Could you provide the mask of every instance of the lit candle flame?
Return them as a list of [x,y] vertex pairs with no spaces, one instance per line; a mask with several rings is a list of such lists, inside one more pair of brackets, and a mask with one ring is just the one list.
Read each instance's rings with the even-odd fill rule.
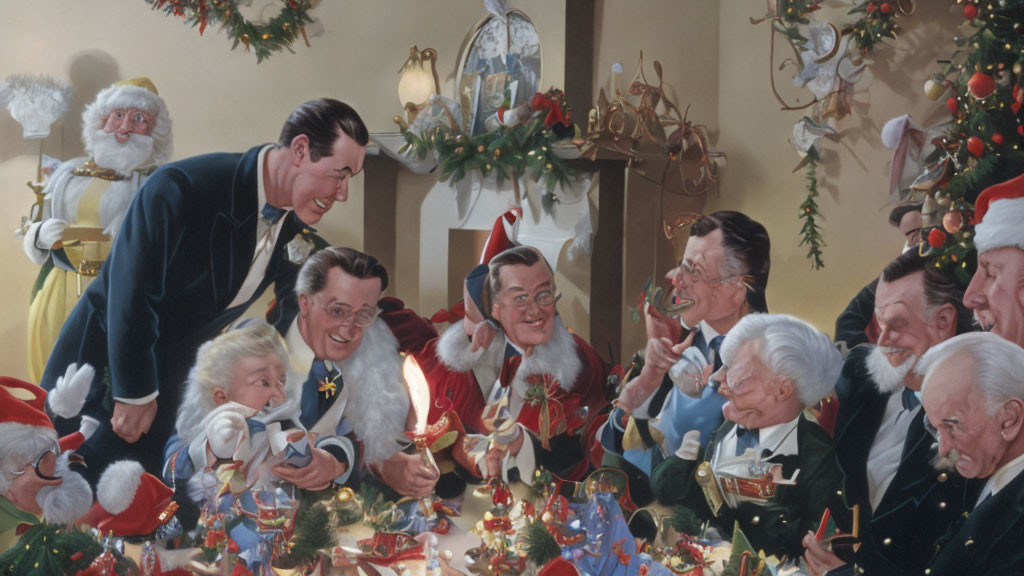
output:
[[412,406],[416,419],[414,431],[418,434],[424,433],[427,428],[428,413],[430,406],[430,391],[423,372],[412,355],[406,355],[403,364],[403,376],[408,389]]

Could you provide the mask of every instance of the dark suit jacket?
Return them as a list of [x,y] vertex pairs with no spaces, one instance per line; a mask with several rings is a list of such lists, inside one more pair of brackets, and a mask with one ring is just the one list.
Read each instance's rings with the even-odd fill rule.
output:
[[938,551],[929,568],[931,576],[947,576],[973,574],[984,575],[1012,575],[1024,574],[1024,495],[1024,474],[1020,474],[995,495],[987,498],[974,509],[967,518],[952,527],[946,537],[938,543]]
[[[44,372],[42,386],[50,390],[71,362],[93,364],[97,375],[83,413],[99,419],[102,425],[80,451],[88,460],[88,475],[94,479],[113,459],[136,458],[154,475],[159,475],[162,448],[172,433],[185,378],[200,344],[213,337],[244,312],[247,305],[226,309],[243,283],[254,256],[259,210],[256,202],[259,146],[243,154],[209,154],[167,164],[155,171],[132,201],[109,257],[97,279],[90,284],[63,327]],[[141,398],[159,390],[157,415],[149,432],[136,444],[127,444],[109,430],[114,398]],[[284,257],[284,247],[304,224],[290,211],[279,235],[263,280],[247,304],[253,303],[274,280]],[[76,424],[57,419],[58,430],[66,431]]]
[[880,393],[867,370],[865,361],[874,346],[862,345],[852,350],[845,363],[836,391],[839,401],[839,409],[835,431],[835,453],[844,477],[844,494],[829,503],[835,519],[844,530],[850,530],[851,519],[846,509],[859,503],[862,547],[857,551],[856,563],[870,574],[921,574],[931,556],[935,542],[964,509],[966,499],[975,497],[968,493],[968,483],[956,473],[936,470],[932,465],[937,453],[935,441],[923,426],[924,411],[919,409],[910,425],[897,471],[876,511],[872,512],[869,496],[866,466],[872,443],[882,421],[889,395]]
[[[731,536],[734,522],[739,521],[740,527],[755,549],[764,549],[767,554],[796,558],[803,554],[802,538],[807,532],[816,530],[829,498],[840,485],[841,474],[835,462],[831,439],[820,426],[800,415],[797,427],[798,454],[794,456],[775,455],[770,461],[782,464],[784,477],[790,478],[796,469],[800,470],[796,485],[781,487],[777,501],[766,507],[744,501],[734,510],[724,504],[717,517],[713,516],[702,490],[695,477],[698,462],[681,459],[674,455],[670,456],[655,469],[651,479],[655,494],[663,505],[681,505],[691,508],[702,520],[711,520],[726,536]],[[715,450],[735,424],[727,421],[713,433],[703,456],[709,462]]]

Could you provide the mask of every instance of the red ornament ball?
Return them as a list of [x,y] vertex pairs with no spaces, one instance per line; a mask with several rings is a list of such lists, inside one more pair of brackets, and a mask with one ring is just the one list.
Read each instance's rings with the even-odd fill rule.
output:
[[994,92],[995,88],[995,82],[992,76],[982,72],[977,72],[968,80],[968,87],[973,97],[980,99],[986,98]]
[[967,139],[967,146],[968,150],[972,155],[976,157],[980,157],[984,154],[984,150],[985,146],[983,141],[979,138],[975,136],[973,136]]
[[1024,136],[1024,125],[1019,125],[1017,129],[1019,135]]
[[964,222],[964,218],[962,213],[958,211],[953,211],[945,213],[942,220],[943,224],[943,228],[950,234],[955,234],[962,229]]
[[874,12],[877,8],[876,4],[874,2],[870,2],[867,6],[866,8],[866,12],[870,13]]
[[880,8],[879,8],[882,13],[885,14],[889,14],[892,12],[892,8],[890,4],[888,2],[884,2],[886,3],[881,4]]
[[978,15],[978,9],[976,5],[972,4],[966,4],[963,10],[965,19],[971,20],[975,19]]
[[1004,138],[1002,134],[1000,133],[994,133],[991,139],[993,143],[999,146],[1001,146],[1004,142]]
[[946,106],[950,113],[950,114],[955,115],[957,114],[959,109],[957,100],[955,97],[951,97],[946,100]]
[[929,232],[927,240],[929,244],[932,248],[939,249],[944,246],[946,239],[946,233],[938,228],[934,228]]

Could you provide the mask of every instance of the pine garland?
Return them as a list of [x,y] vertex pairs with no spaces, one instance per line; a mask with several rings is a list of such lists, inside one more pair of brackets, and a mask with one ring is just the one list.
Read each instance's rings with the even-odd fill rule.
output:
[[561,550],[557,542],[542,521],[532,521],[527,526],[525,531],[521,536],[521,540],[527,552],[527,557],[530,562],[539,567],[543,566],[552,560],[560,556]]
[[323,503],[317,503],[300,507],[296,517],[294,535],[291,541],[290,555],[295,560],[301,563],[309,563],[315,559],[319,550],[332,548],[334,544],[334,535],[341,526],[336,515],[331,512]]
[[812,260],[812,269],[820,269],[824,267],[822,256],[822,247],[826,245],[820,231],[819,219],[823,219],[816,200],[819,195],[816,168],[820,158],[816,150],[813,146],[807,151],[805,170],[807,185],[807,195],[800,207],[800,213],[799,217],[803,222],[801,230],[801,239],[799,246],[808,246],[807,258]]
[[166,14],[181,18],[184,23],[198,28],[201,36],[211,22],[220,22],[233,42],[232,51],[241,43],[247,52],[251,49],[256,55],[258,63],[269,57],[274,53],[284,50],[294,53],[291,46],[301,34],[306,46],[310,45],[305,30],[305,25],[314,22],[308,14],[310,7],[310,0],[282,0],[283,6],[277,16],[264,23],[255,23],[243,17],[240,11],[236,0],[153,0],[153,10],[163,10]]
[[672,510],[672,513],[666,520],[669,526],[673,528],[678,533],[696,537],[701,535],[702,527],[702,521],[692,508],[680,505],[676,505]]
[[[0,555],[0,574],[7,575],[38,574],[74,574],[78,571],[86,569],[95,558],[103,552],[103,546],[89,534],[78,529],[49,524],[42,524],[31,527],[24,533],[15,546]],[[115,551],[114,554],[117,559],[115,570],[117,574],[136,574],[138,569],[130,559]]]
[[865,15],[843,32],[851,33],[854,40],[863,54],[871,52],[877,44],[881,43],[886,38],[895,39],[899,29],[897,21],[897,14],[900,10],[897,0],[866,0],[851,10],[849,14],[863,14]]

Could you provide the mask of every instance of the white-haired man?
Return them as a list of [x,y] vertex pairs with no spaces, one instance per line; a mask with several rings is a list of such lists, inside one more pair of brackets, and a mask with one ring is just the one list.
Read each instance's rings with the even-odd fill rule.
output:
[[854,347],[846,360],[836,390],[839,406],[834,438],[837,458],[844,475],[843,496],[834,498],[829,505],[838,526],[849,533],[855,522],[849,510],[857,505],[861,546],[844,562],[808,535],[806,561],[813,574],[843,568],[852,570],[853,564],[869,573],[894,574],[921,574],[931,554],[933,543],[962,510],[967,486],[960,476],[932,467],[937,451],[924,427],[924,414],[915,395],[922,382],[912,368],[928,349],[971,327],[970,313],[962,305],[963,287],[949,274],[932,266],[915,251],[906,252],[885,267],[878,282],[875,303],[875,317],[881,330],[877,346],[867,344]]
[[975,219],[978,223],[975,230],[974,242],[978,252],[978,269],[964,295],[964,304],[975,312],[975,317],[984,330],[989,330],[1024,347],[1024,228],[1021,224],[1024,219],[1024,174],[1007,181],[990,187],[979,195],[975,204]]
[[1024,463],[1024,348],[990,334],[974,333],[959,336],[932,348],[919,362],[917,370],[923,377],[922,400],[931,428],[937,437],[940,456],[954,461],[957,472],[968,478],[985,479],[977,500],[969,501],[970,514],[953,525],[937,545],[938,550],[925,573],[934,576],[970,574],[1024,574]]
[[164,101],[149,78],[134,78],[106,87],[84,111],[82,134],[87,156],[72,159],[59,166],[45,188],[42,221],[31,224],[24,237],[24,251],[33,262],[43,265],[30,308],[28,343],[29,376],[34,381],[40,381],[46,361],[67,316],[84,286],[81,277],[94,277],[106,258],[126,211],[137,190],[156,167],[169,159],[172,151],[171,119]]
[[59,440],[51,422],[45,411],[46,392],[34,385],[10,377],[0,377],[0,550],[8,550],[18,539],[17,527],[22,523],[37,524],[40,516],[50,523],[70,523],[87,511],[92,503],[92,491],[83,477],[67,468],[72,455],[64,448],[74,448],[73,438]]
[[[800,539],[818,526],[829,497],[838,488],[841,478],[828,434],[817,424],[803,417],[804,408],[815,405],[831,391],[842,366],[841,356],[827,336],[802,320],[786,315],[751,314],[744,317],[730,330],[721,347],[723,368],[713,377],[726,401],[722,409],[726,422],[713,433],[705,449],[701,448],[697,429],[686,434],[679,450],[656,468],[651,479],[657,500],[666,505],[685,505],[729,534],[736,520],[754,548],[770,554],[797,557],[803,550]],[[751,485],[758,485],[760,490],[751,492]]]

